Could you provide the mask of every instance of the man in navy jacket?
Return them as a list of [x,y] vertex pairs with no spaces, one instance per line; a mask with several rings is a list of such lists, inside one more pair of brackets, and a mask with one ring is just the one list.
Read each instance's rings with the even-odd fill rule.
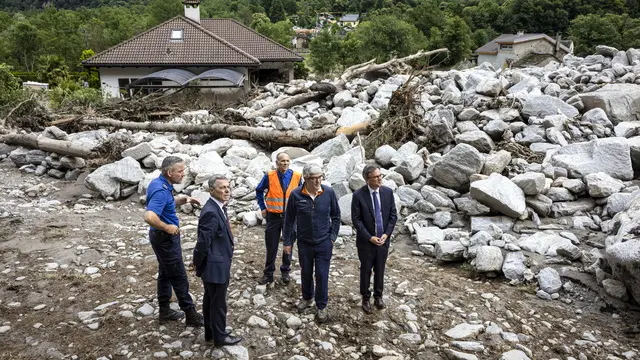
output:
[[283,235],[285,252],[291,253],[295,225],[297,235],[300,267],[301,265],[302,299],[296,308],[301,312],[312,305],[314,294],[313,272],[315,263],[315,301],[317,309],[317,319],[320,324],[328,320],[328,313],[326,308],[328,301],[328,281],[330,262],[332,256],[333,244],[337,238],[340,226],[340,210],[335,193],[332,188],[321,185],[323,174],[322,168],[317,165],[306,165],[303,170],[304,184],[291,192],[286,209],[285,214]]
[[193,256],[193,261],[196,271],[196,275],[201,278],[205,291],[203,301],[203,309],[205,332],[205,341],[213,341],[216,346],[231,345],[237,344],[243,338],[234,336],[226,332],[226,320],[227,308],[226,299],[230,276],[231,263],[234,249],[234,242],[227,213],[227,204],[230,198],[230,189],[229,180],[221,175],[214,175],[208,182],[209,190],[212,197],[207,201],[200,214],[198,225],[198,238]]
[[356,241],[360,263],[360,290],[362,297],[362,308],[365,313],[371,314],[370,296],[371,298],[370,281],[372,267],[374,272],[374,303],[379,310],[386,307],[382,298],[383,294],[384,273],[390,242],[390,237],[396,225],[397,215],[393,192],[390,188],[382,186],[382,176],[377,165],[367,164],[363,170],[363,176],[367,184],[353,193],[351,209],[351,216],[357,234]]

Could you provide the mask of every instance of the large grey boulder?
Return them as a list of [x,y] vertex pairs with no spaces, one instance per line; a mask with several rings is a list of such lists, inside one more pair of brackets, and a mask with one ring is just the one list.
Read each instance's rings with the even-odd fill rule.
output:
[[430,168],[431,175],[436,181],[444,186],[457,190],[464,190],[468,188],[470,175],[479,173],[482,169],[484,163],[484,159],[478,150],[472,146],[467,144],[458,144],[450,151],[434,164]]
[[603,172],[615,178],[622,180],[631,180],[633,177],[633,170],[631,160],[629,144],[626,139],[620,138],[607,138],[603,139],[597,139],[587,142],[571,144],[557,150],[550,155],[549,163],[554,166],[558,166],[567,169],[570,177],[579,178],[592,173]]
[[392,166],[392,161],[393,157],[397,155],[397,150],[390,146],[385,144],[376,149],[375,154],[375,159],[377,163],[384,167]]
[[510,280],[521,280],[524,278],[524,274],[527,269],[525,262],[525,255],[520,251],[515,252],[508,252],[505,256],[504,261],[502,265],[502,271],[505,277]]
[[480,130],[463,133],[455,136],[455,140],[457,144],[463,143],[468,144],[479,150],[479,151],[484,153],[488,153],[496,147],[492,139],[488,134]]
[[602,172],[587,174],[584,178],[590,197],[607,197],[613,194],[620,192],[624,188],[624,184],[619,180],[613,178],[607,174]]
[[356,164],[356,159],[348,154],[344,154],[344,155],[333,157],[329,162],[326,169],[326,178],[325,180],[331,184],[333,184],[344,181],[348,181],[355,168]]
[[339,198],[338,203],[340,208],[341,216],[341,221],[343,224],[352,225],[353,223],[351,216],[351,207],[353,194],[348,194]]
[[596,107],[584,113],[582,117],[582,122],[594,125],[601,125],[609,128],[613,128],[613,125],[607,116],[606,112],[602,108]]
[[524,215],[526,208],[524,191],[507,178],[497,173],[493,173],[486,179],[473,182],[470,186],[470,194],[472,198],[489,207],[511,217],[517,218]]
[[145,173],[141,168],[140,163],[131,157],[127,157],[112,164],[111,177],[116,180],[124,183],[137,185],[137,184],[144,179]]
[[447,262],[451,262],[463,260],[465,248],[459,241],[440,241],[435,245],[435,249],[436,259],[440,261]]
[[500,248],[495,246],[480,246],[477,250],[475,259],[474,268],[477,272],[500,272],[502,268],[503,262],[503,257],[502,252]]
[[125,150],[121,153],[122,158],[130,157],[136,160],[140,160],[152,153],[152,147],[148,142],[144,142],[132,147]]
[[402,175],[407,182],[411,182],[419,177],[422,172],[424,168],[424,162],[423,157],[417,154],[413,154],[405,158],[400,163],[395,169],[396,172]]
[[516,185],[522,189],[525,195],[533,196],[539,194],[544,190],[545,186],[545,178],[544,174],[535,172],[528,172],[523,174],[518,175],[511,179]]
[[525,101],[522,109],[521,114],[527,118],[532,116],[543,117],[550,115],[555,115],[559,113],[563,114],[569,118],[573,118],[579,114],[578,110],[574,107],[555,97],[547,95],[541,95],[532,97]]
[[112,164],[107,164],[100,167],[86,177],[84,183],[87,188],[99,192],[104,198],[111,197],[117,199],[120,195],[120,182],[112,177],[112,172],[116,165]]
[[352,107],[348,107],[343,109],[342,113],[336,125],[343,126],[349,126],[361,123],[365,123],[370,121],[371,117],[368,113],[363,110],[359,108]]
[[343,154],[349,150],[350,146],[349,141],[345,134],[341,134],[331,139],[326,141],[318,146],[312,150],[311,154],[319,157],[323,159],[326,164],[330,159],[335,156],[339,156]]
[[538,275],[538,281],[540,289],[544,291],[549,294],[557,293],[562,287],[562,282],[559,273],[553,268],[548,267],[541,270]]
[[601,88],[593,92],[585,93],[579,95],[583,103],[586,110],[590,110],[595,108],[599,108],[603,109],[612,123],[616,126],[619,122],[628,121],[636,121],[640,120],[640,85],[634,84],[627,84],[617,83],[615,84],[608,84]]

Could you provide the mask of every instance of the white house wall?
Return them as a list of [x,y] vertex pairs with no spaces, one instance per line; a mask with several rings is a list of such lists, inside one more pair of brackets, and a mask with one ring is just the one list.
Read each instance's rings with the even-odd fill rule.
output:
[[[139,78],[163,69],[158,67],[99,67],[101,87],[104,98],[105,97],[121,98],[122,96],[119,91],[119,79],[126,78],[130,79]],[[248,69],[245,67],[227,67],[245,75],[245,82],[244,86],[247,90],[249,83]],[[210,80],[212,81],[201,80],[201,82],[211,85],[233,87],[233,84],[224,80]],[[197,75],[215,67],[192,67],[184,69]],[[163,85],[177,85],[170,81],[163,81]]]

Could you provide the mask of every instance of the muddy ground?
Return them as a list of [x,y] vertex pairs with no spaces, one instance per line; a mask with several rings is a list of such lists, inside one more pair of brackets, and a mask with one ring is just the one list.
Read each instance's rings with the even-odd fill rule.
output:
[[[330,276],[329,305],[331,320],[325,324],[315,324],[312,313],[300,315],[303,325],[296,330],[288,329],[284,319],[294,313],[299,296],[299,285],[276,283],[265,291],[266,304],[255,305],[256,281],[261,275],[264,261],[263,226],[248,229],[236,222],[234,229],[238,242],[232,268],[233,278],[230,284],[228,326],[246,339],[240,344],[247,348],[250,359],[288,359],[297,354],[316,359],[377,359],[372,350],[375,344],[405,359],[445,359],[445,350],[452,347],[452,340],[444,334],[447,330],[464,321],[494,322],[506,332],[518,334],[518,341],[508,341],[499,335],[481,334],[469,339],[484,344],[484,350],[474,353],[478,359],[499,359],[502,353],[523,345],[532,352],[532,359],[578,359],[581,352],[587,359],[627,358],[640,349],[640,336],[629,331],[640,317],[636,311],[608,306],[596,292],[574,282],[574,292],[564,292],[559,300],[545,301],[535,297],[535,284],[512,286],[503,278],[489,279],[476,277],[465,265],[441,266],[428,257],[413,256],[410,251],[418,249],[407,236],[397,236],[388,261],[385,293],[388,309],[367,316],[361,311],[358,290],[358,263],[353,239],[345,239],[345,246],[335,249]],[[143,316],[135,311],[146,302],[157,309],[155,294],[157,263],[147,239],[147,228],[142,219],[144,208],[133,198],[115,202],[86,197],[90,193],[82,184],[82,176],[75,184],[22,173],[6,159],[0,165],[0,325],[11,329],[0,335],[0,359],[146,359],[166,355],[171,358],[224,356],[203,342],[202,329],[185,328],[184,323],[159,324],[155,315]],[[197,216],[180,214],[185,258],[189,262],[195,236]],[[191,290],[201,311],[202,283],[189,271]],[[85,325],[77,314],[111,302],[117,302],[95,313]],[[269,328],[250,327],[247,323],[252,314],[268,321]],[[39,183],[47,184],[35,198],[21,192]],[[404,341],[399,335],[417,331],[421,335],[418,342]],[[97,267],[99,276],[82,273],[91,266]],[[584,344],[585,332],[592,334],[597,340]],[[299,266],[294,260],[293,279],[299,279]],[[404,295],[394,292],[403,281]],[[408,306],[415,318],[409,317],[403,304]],[[130,311],[134,317],[124,316],[123,311]],[[332,343],[332,348],[328,350],[323,342]],[[95,330],[87,325],[98,323]]]

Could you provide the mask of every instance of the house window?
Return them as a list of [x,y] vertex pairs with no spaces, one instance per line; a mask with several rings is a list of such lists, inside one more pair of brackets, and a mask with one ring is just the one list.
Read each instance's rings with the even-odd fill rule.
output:
[[171,30],[171,35],[170,40],[175,41],[182,41],[183,39],[183,29],[175,29]]
[[501,50],[511,50],[513,49],[513,45],[507,45],[501,44],[500,47]]

